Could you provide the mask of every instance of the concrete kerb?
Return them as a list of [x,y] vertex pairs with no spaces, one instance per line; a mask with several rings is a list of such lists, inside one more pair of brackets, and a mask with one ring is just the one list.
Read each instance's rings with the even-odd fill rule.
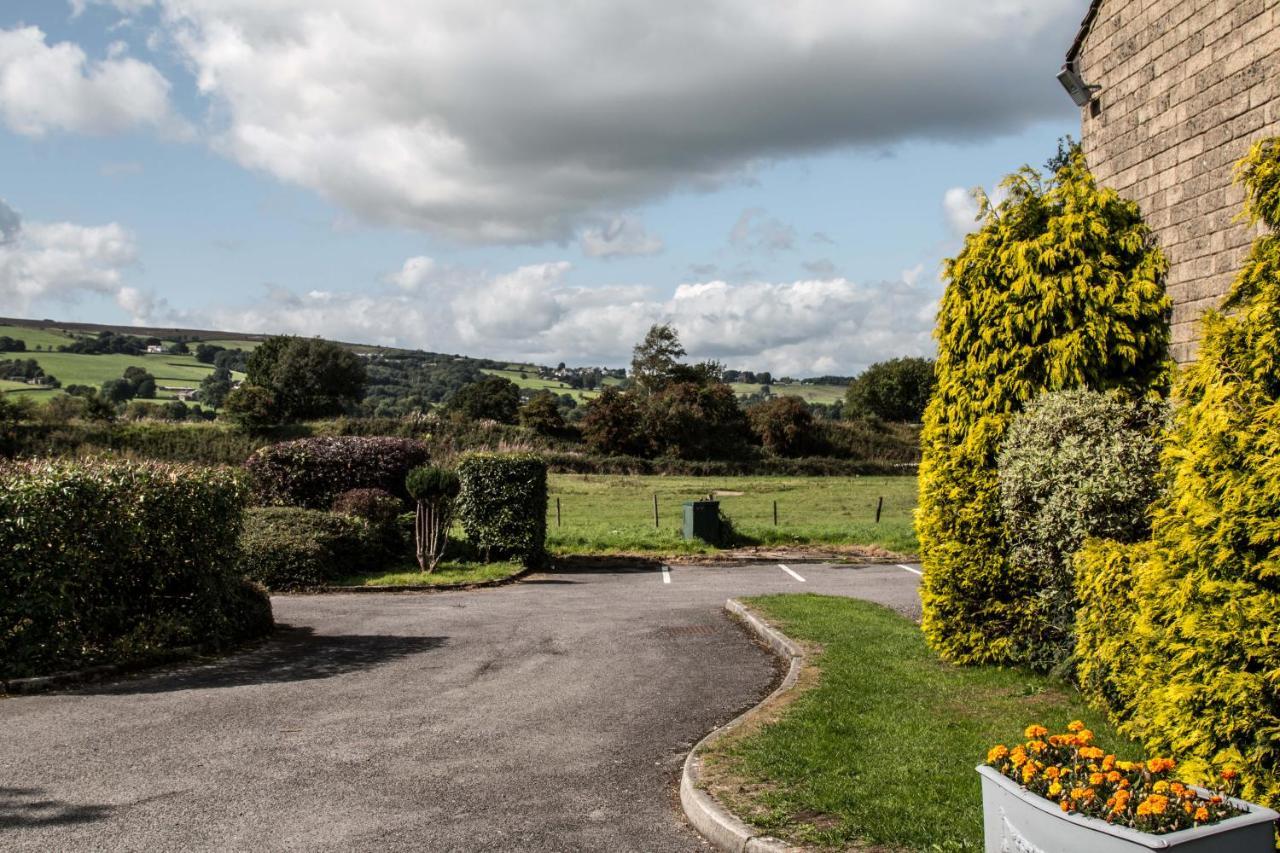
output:
[[680,783],[680,798],[685,815],[693,827],[717,849],[734,853],[785,853],[799,849],[788,845],[778,839],[758,833],[727,810],[700,786],[701,764],[700,752],[748,721],[774,700],[795,687],[805,661],[802,649],[783,634],[767,624],[736,599],[729,599],[725,605],[726,610],[741,619],[745,626],[777,656],[788,663],[788,670],[780,686],[761,702],[732,721],[710,733],[695,745],[686,757]]

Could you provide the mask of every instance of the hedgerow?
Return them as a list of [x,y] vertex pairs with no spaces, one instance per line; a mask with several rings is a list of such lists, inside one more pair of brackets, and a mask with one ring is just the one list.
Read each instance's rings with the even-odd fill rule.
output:
[[1006,199],[995,204],[982,198],[982,226],[966,238],[962,252],[946,264],[947,287],[938,314],[936,384],[924,418],[917,525],[925,571],[922,593],[924,631],[931,645],[950,661],[965,663],[1019,662],[1029,649],[1042,646],[1046,623],[1038,576],[1009,560],[999,496],[996,460],[1012,416],[1043,392],[1075,388],[1122,389],[1136,397],[1166,388],[1169,302],[1161,283],[1167,264],[1153,244],[1136,205],[1096,185],[1079,152],[1047,183],[1029,167],[1005,180]]
[[547,497],[547,470],[545,462],[538,455],[477,453],[463,456],[456,469],[462,487],[456,505],[456,513],[469,540],[488,559],[518,558],[530,567],[545,561]]
[[240,542],[240,569],[248,577],[275,591],[317,588],[340,577],[378,569],[383,565],[385,558],[377,537],[366,521],[352,516],[294,507],[258,507],[246,511],[244,529]]
[[220,647],[271,630],[270,604],[260,589],[248,587],[236,567],[236,547],[247,489],[237,472],[153,463],[35,462],[0,465],[0,675],[8,677],[31,675],[61,669],[147,657],[177,646]]
[[1037,399],[1012,421],[999,457],[998,472],[1005,533],[1011,561],[1036,579],[1044,624],[1036,639],[1041,643],[1020,651],[1018,657],[1038,668],[1050,669],[1068,660],[1073,650],[1076,594],[1072,556],[1090,536],[1134,543],[1148,535],[1147,508],[1158,495],[1157,477],[1162,435],[1168,410],[1166,403],[1146,400],[1134,401],[1116,392],[1075,390],[1046,394]]
[[285,442],[261,448],[246,461],[245,466],[251,474],[255,498],[262,504],[306,507],[313,509],[328,509],[338,495],[356,488],[377,488],[388,492],[407,503],[409,499],[404,480],[408,472],[428,461],[428,448],[420,441],[405,438],[349,436],[318,436]]
[[1077,559],[1081,605],[1077,622],[1081,685],[1109,708],[1125,732],[1143,741],[1152,750],[1175,754],[1190,781],[1206,781],[1223,768],[1239,770],[1246,798],[1274,805],[1280,802],[1280,651],[1276,633],[1280,618],[1280,235],[1280,139],[1257,143],[1240,165],[1249,215],[1272,232],[1257,239],[1220,312],[1205,314],[1199,358],[1181,377],[1177,394],[1179,404],[1164,459],[1167,491],[1152,508],[1152,538],[1133,547],[1098,541],[1085,548]]

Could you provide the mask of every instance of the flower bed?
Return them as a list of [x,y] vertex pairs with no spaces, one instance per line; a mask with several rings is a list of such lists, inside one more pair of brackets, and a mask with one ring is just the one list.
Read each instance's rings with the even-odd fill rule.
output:
[[[1010,748],[999,744],[989,751],[986,765],[1020,784],[1028,791],[1053,802],[1065,813],[1076,813],[1153,835],[1163,834],[1217,823],[1244,813],[1221,794],[1209,794],[1172,778],[1175,761],[1165,758],[1153,758],[1144,762],[1119,760],[1094,744],[1093,734],[1079,720],[1070,724],[1068,733],[1050,735],[1045,726],[1031,725],[1025,731],[1026,742]],[[1230,796],[1238,779],[1234,769],[1222,772],[1223,789]]]

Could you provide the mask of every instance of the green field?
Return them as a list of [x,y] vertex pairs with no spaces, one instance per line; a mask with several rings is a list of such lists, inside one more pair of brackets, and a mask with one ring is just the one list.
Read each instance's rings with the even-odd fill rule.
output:
[[198,343],[204,343],[229,349],[238,349],[248,351],[252,351],[262,342],[253,340],[233,339],[215,339],[213,340],[203,340],[196,342],[191,342],[190,345],[193,350]]
[[[896,553],[907,554],[917,551],[912,519],[917,493],[916,477],[703,477],[552,474],[549,478],[548,546],[553,553],[705,553],[714,549],[681,539],[683,502],[714,495],[744,544],[783,545],[791,544],[876,545]],[[883,496],[884,502],[879,525],[875,520],[877,502]],[[659,524],[654,525],[653,500],[658,496]],[[777,502],[780,523],[773,525],[773,503]],[[556,500],[560,500],[560,526],[556,518]]]
[[525,377],[521,377],[521,371],[519,366],[509,365],[507,369],[482,369],[483,373],[508,379],[522,389],[534,391],[548,390],[558,395],[569,394],[581,403],[596,397],[599,392],[574,389],[566,383],[553,379],[544,379],[539,376],[536,368],[529,368],[524,371]]
[[[776,384],[769,386],[772,394],[776,397],[789,396],[800,397],[809,403],[818,403],[828,405],[843,401],[846,389],[844,386],[830,385],[812,385],[795,383],[783,385]],[[764,386],[759,384],[743,383],[732,383],[731,386],[740,397],[748,396],[759,393]]]
[[712,789],[738,814],[768,834],[821,849],[979,851],[983,849],[981,793],[974,767],[983,761],[990,746],[1022,742],[1024,727],[1036,722],[1060,733],[1072,719],[1082,719],[1097,736],[1099,745],[1131,760],[1142,757],[1140,747],[1122,738],[1072,687],[1042,675],[1007,667],[957,667],[941,662],[926,644],[918,626],[902,616],[871,602],[812,595],[781,595],[747,600],[792,638],[822,650],[812,660],[820,674],[815,687],[796,698],[778,720],[715,744],[704,756]]
[[[39,346],[43,349],[55,349],[59,346],[72,342],[74,338],[70,335],[55,329],[38,329],[29,327],[6,325],[0,325],[0,335],[24,341],[29,351]],[[2,354],[0,358],[11,358],[21,354]]]

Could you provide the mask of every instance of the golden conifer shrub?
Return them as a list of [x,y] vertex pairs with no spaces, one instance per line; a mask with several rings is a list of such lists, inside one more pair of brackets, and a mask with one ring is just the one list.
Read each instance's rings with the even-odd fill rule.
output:
[[1170,380],[1167,353],[1170,304],[1162,286],[1166,265],[1135,205],[1096,184],[1079,152],[1049,180],[1027,167],[1003,182],[1004,200],[995,203],[983,197],[980,228],[966,237],[962,252],[946,263],[947,287],[938,313],[936,387],[924,417],[917,526],[925,572],[922,591],[924,634],[945,659],[961,663],[1018,663],[1045,642],[1039,577],[1009,560],[1001,516],[996,460],[1010,419],[1040,393],[1074,388],[1121,389],[1138,396],[1162,392]]
[[1094,541],[1078,554],[1077,652],[1082,688],[1111,711],[1123,730],[1153,749],[1177,756],[1189,781],[1210,781],[1224,769],[1240,771],[1243,797],[1274,806],[1280,803],[1280,235],[1280,139],[1257,143],[1237,168],[1246,189],[1248,215],[1272,232],[1257,239],[1222,309],[1205,315],[1199,359],[1181,377],[1175,397],[1177,413],[1164,458],[1167,490],[1153,507],[1151,540],[1132,546]]

